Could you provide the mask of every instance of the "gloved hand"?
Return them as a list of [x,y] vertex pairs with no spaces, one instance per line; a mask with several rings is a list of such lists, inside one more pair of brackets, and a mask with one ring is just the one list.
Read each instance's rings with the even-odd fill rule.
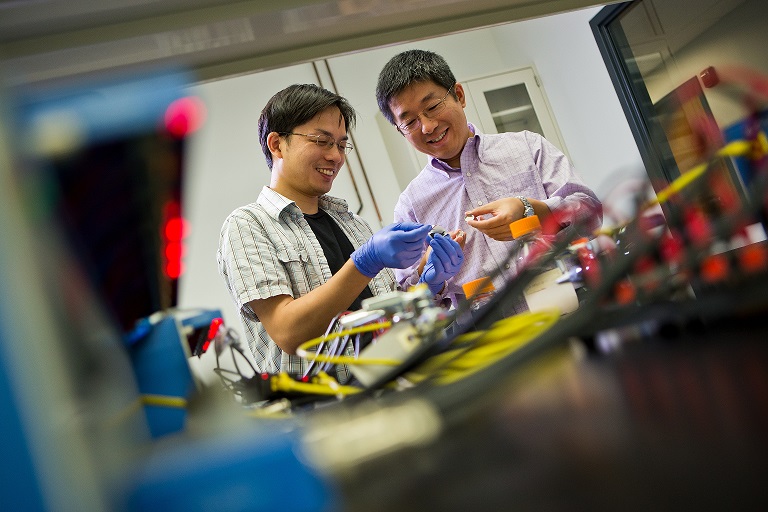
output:
[[432,249],[420,277],[419,282],[423,282],[427,284],[433,294],[439,292],[447,280],[455,275],[459,270],[464,258],[463,251],[459,243],[451,239],[450,236],[437,234],[431,239],[429,244]]
[[431,229],[431,225],[404,222],[389,225],[376,232],[370,239],[350,255],[357,269],[363,274],[369,277],[374,277],[384,268],[407,268],[419,260],[423,251],[423,244]]

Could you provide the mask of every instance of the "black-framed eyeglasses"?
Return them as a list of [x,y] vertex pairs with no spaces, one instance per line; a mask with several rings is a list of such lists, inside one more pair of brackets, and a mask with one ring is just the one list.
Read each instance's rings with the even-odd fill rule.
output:
[[454,83],[448,90],[442,99],[430,105],[415,117],[404,122],[397,126],[399,131],[404,134],[409,134],[415,131],[421,127],[420,117],[422,116],[426,118],[431,119],[445,109],[447,97],[455,86]]
[[345,141],[338,142],[333,138],[327,135],[321,134],[306,134],[291,132],[277,132],[281,135],[297,135],[306,137],[311,141],[321,147],[329,149],[335,146],[344,154],[349,154],[354,149],[352,145]]

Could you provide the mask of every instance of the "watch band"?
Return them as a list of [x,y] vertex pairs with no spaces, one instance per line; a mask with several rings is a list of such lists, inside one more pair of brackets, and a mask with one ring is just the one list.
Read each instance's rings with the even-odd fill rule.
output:
[[529,217],[534,215],[535,213],[532,205],[526,197],[522,196],[516,196],[517,200],[518,198],[522,203],[524,207],[524,212],[523,217]]

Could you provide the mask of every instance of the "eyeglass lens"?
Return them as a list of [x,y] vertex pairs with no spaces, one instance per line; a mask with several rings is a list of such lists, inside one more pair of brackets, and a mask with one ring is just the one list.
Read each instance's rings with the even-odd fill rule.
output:
[[439,101],[433,105],[423,110],[420,115],[418,115],[414,118],[400,125],[399,129],[405,133],[409,133],[421,126],[420,116],[430,119],[441,112],[445,106],[447,98],[453,86],[446,91],[446,95]]

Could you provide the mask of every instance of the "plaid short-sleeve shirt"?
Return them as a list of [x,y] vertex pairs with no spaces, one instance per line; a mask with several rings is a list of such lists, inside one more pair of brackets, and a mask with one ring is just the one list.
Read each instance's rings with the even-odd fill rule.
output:
[[[284,353],[270,337],[248,303],[253,300],[285,295],[299,298],[328,281],[332,275],[321,246],[297,205],[268,187],[264,187],[256,202],[238,208],[227,217],[221,230],[217,256],[218,268],[238,308],[248,344],[260,372],[276,373],[282,370],[296,376],[303,374],[308,363],[305,359]],[[368,223],[348,210],[347,202],[326,195],[319,198],[319,205],[341,228],[356,249],[374,234]],[[368,285],[375,296],[395,289],[394,275],[390,269],[384,269]]]

